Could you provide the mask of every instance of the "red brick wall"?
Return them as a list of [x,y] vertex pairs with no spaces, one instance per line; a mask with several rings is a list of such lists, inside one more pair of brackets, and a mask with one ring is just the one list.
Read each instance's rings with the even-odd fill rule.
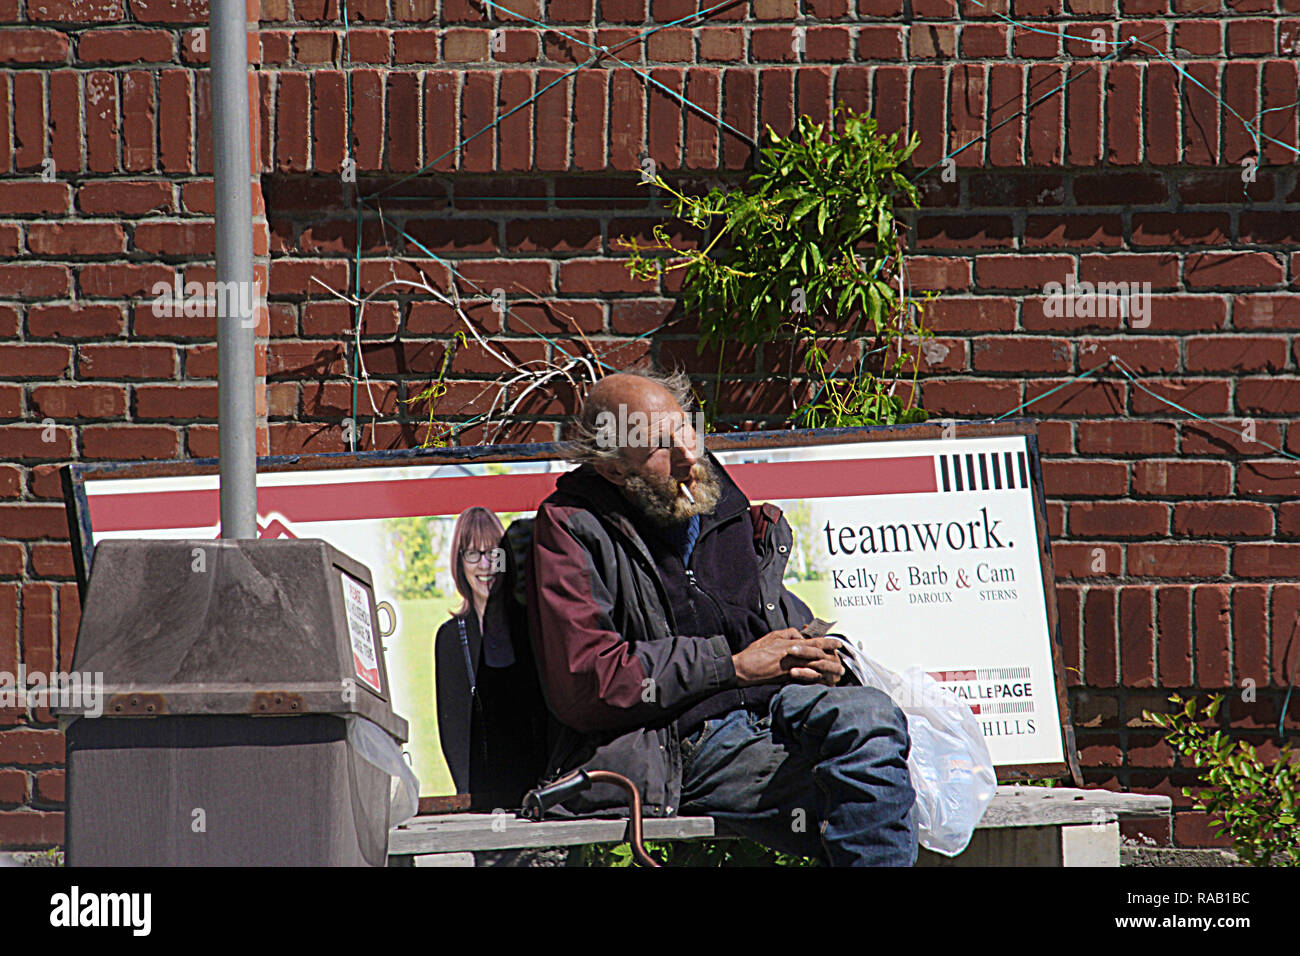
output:
[[[203,48],[187,25],[207,20],[206,4],[155,0],[8,0],[0,3],[0,437],[0,671],[14,673],[20,661],[29,673],[70,668],[80,610],[57,468],[64,462],[214,456],[216,452],[215,318],[161,319],[152,314],[152,287],[159,281],[215,279],[210,100]],[[64,743],[43,707],[30,716],[0,707],[0,847],[38,847],[63,842]],[[254,188],[255,249],[261,281],[265,282],[268,232]],[[257,6],[252,3],[250,53],[255,61]],[[259,367],[265,366],[265,317],[260,324]],[[264,420],[259,430],[261,454],[270,449]]]
[[[753,0],[622,48],[619,63],[584,69],[416,179],[398,183],[589,56],[561,33],[615,49],[646,26],[691,14],[695,3],[567,0],[504,4],[555,27],[549,32],[487,16],[473,0],[362,0],[350,8],[348,45],[333,0],[262,0],[256,125],[270,267],[265,446],[271,453],[342,451],[342,419],[351,415],[349,307],[313,280],[346,294],[420,272],[446,291],[450,272],[394,228],[457,267],[468,314],[492,345],[520,362],[593,347],[614,365],[649,356],[689,367],[730,424],[778,422],[788,410],[788,346],[696,355],[691,323],[673,305],[673,282],[633,282],[618,261],[617,236],[648,237],[661,212],[637,183],[642,156],[695,185],[738,180],[751,152],[744,141],[644,84],[636,66],[753,136],[767,123],[785,133],[800,112],[824,119],[835,101],[874,112],[884,128],[920,131],[919,170],[1040,98],[1033,110],[957,156],[954,183],[926,174],[924,208],[910,216],[911,284],[942,293],[928,314],[936,335],[921,382],[921,402],[941,417],[997,416],[1116,354],[1152,389],[1228,429],[1211,428],[1153,399],[1110,368],[1030,406],[1040,425],[1068,675],[1087,780],[1174,794],[1191,779],[1139,715],[1172,689],[1229,689],[1228,723],[1270,752],[1288,663],[1282,659],[1300,607],[1300,467],[1259,442],[1297,453],[1300,197],[1293,151],[1267,144],[1244,197],[1240,163],[1253,147],[1235,116],[1152,54],[1112,62],[1060,34],[1146,37],[1244,116],[1296,102],[1300,2],[1093,1],[1016,3],[1009,15],[1055,36],[1013,29],[973,3],[887,0]],[[203,4],[0,0],[0,102],[10,104],[0,176],[0,412],[8,445],[0,480],[0,668],[68,666],[78,611],[55,468],[67,460],[183,457],[215,454],[214,322],[154,319],[141,297],[158,277],[212,270],[206,89],[191,29],[207,15]],[[381,415],[373,443],[365,388],[359,397],[362,448],[416,445],[427,407],[405,405],[437,372],[460,319],[442,304],[406,294],[375,299],[367,309],[362,353]],[[60,839],[61,740],[45,721],[0,715],[0,845],[45,845]],[[1072,270],[1087,281],[1152,282],[1150,326],[1047,316],[1042,286]],[[437,416],[452,423],[486,411],[501,365],[476,344],[457,351]],[[521,421],[493,439],[549,438],[574,397],[560,389],[526,404]],[[359,275],[353,193],[342,172],[350,152],[362,191],[386,190],[383,227],[370,214],[362,230]],[[1265,113],[1264,133],[1295,145],[1296,110]],[[1182,811],[1175,828],[1179,843],[1210,842],[1201,816]],[[505,288],[510,312],[499,317],[480,295]],[[1249,677],[1258,687],[1254,704],[1231,692]],[[39,183],[44,157],[55,159],[56,182]],[[43,419],[55,419],[57,441],[41,442]]]

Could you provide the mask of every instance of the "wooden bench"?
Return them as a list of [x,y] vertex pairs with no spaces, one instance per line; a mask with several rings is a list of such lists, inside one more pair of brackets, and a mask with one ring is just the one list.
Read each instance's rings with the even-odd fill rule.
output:
[[[1119,821],[1131,819],[1170,819],[1171,799],[1165,796],[1047,787],[1001,786],[967,847],[956,859],[921,850],[918,866],[1119,866],[1120,850]],[[629,831],[628,820],[606,818],[533,822],[505,813],[460,813],[419,816],[390,831],[389,863],[395,866],[474,866],[473,851],[531,848],[626,842]],[[709,817],[645,818],[644,829],[646,840],[689,840],[731,837]]]

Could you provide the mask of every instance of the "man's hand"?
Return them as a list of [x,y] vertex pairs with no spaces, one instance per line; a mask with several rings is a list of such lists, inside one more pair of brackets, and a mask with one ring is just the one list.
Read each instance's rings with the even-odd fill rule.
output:
[[755,641],[732,658],[740,687],[776,682],[822,683],[833,687],[844,674],[844,667],[836,652],[841,646],[837,639],[828,637],[814,638],[804,636],[797,629],[790,628],[771,632]]

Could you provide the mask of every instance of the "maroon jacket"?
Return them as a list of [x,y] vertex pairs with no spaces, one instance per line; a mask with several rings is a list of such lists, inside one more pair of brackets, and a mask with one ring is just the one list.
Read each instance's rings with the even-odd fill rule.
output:
[[[678,633],[672,599],[649,546],[638,529],[630,506],[616,488],[585,465],[563,476],[537,513],[527,574],[530,629],[548,707],[564,727],[547,770],[552,779],[578,768],[615,770],[640,784],[649,815],[671,815],[680,804],[681,762],[676,718],[711,698],[745,704],[730,657],[743,645],[766,631],[808,623],[812,612],[781,584],[793,536],[775,505],[752,506],[714,459],[724,492],[714,513],[703,517],[691,564],[702,588],[728,607],[752,616],[756,623],[748,631],[699,635]],[[611,785],[598,785],[567,803],[561,813],[601,812],[625,806],[622,793]]]

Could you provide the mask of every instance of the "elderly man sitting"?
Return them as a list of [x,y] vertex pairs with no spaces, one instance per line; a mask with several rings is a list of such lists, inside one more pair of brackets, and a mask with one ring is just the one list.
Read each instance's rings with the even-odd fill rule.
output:
[[[528,577],[530,626],[548,705],[564,728],[548,769],[552,779],[580,768],[622,772],[641,787],[649,814],[706,814],[725,822],[732,831],[788,853],[819,857],[831,865],[910,866],[918,854],[905,718],[885,693],[846,684],[835,638],[806,637],[796,630],[812,621],[811,611],[782,584],[793,536],[780,510],[770,504],[754,507],[713,458],[687,416],[689,392],[684,379],[643,371],[610,375],[592,388],[578,416],[571,457],[581,466],[562,477],[537,512]],[[620,805],[623,797],[611,784],[598,784],[563,805],[571,813],[594,813]]]

